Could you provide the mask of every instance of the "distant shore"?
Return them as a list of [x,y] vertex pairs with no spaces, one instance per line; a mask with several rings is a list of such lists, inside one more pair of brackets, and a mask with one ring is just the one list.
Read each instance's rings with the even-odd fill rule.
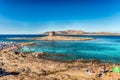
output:
[[88,35],[95,36],[120,36],[120,34],[83,34],[81,35],[85,35],[88,36],[86,35],[90,36]]
[[[104,35],[115,35],[116,37],[116,35],[119,36],[120,36],[120,33],[110,32],[102,31],[104,32],[88,32],[81,30],[66,30],[62,31],[55,31],[53,32],[57,35],[99,35],[97,36],[101,35],[99,36]],[[50,32],[45,32],[42,34],[48,34],[53,31],[48,31]]]
[[35,38],[33,39],[36,40],[67,40],[80,41],[78,40],[83,41],[90,40],[94,40],[94,38],[80,38],[76,37],[64,36],[45,36],[47,37]]
[[81,38],[68,36],[44,36],[46,37],[42,37],[32,38],[19,38],[21,37],[17,38],[8,38],[6,39],[13,40],[60,40],[60,41],[64,40],[77,41],[83,41],[90,40],[94,40],[96,38]]

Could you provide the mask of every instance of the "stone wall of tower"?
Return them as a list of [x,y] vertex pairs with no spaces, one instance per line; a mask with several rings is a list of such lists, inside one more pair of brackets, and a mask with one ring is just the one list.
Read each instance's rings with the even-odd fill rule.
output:
[[51,36],[55,36],[55,32],[53,31],[54,32],[49,32],[49,34],[47,35]]

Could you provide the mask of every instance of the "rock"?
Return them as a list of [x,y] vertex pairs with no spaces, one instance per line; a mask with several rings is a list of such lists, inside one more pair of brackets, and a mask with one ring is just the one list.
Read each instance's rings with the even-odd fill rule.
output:
[[67,40],[80,41],[93,40],[95,39],[93,38],[80,38],[76,37],[64,36],[45,36],[47,37],[34,38],[34,40],[62,40],[60,41],[65,40]]
[[[63,31],[55,31],[54,34],[59,35],[81,35],[87,33],[85,31],[81,30],[67,30]],[[52,34],[52,32],[48,32],[43,33],[45,34],[49,34],[50,36],[50,33]]]
[[50,77],[49,80],[59,80],[55,77]]
[[18,51],[13,52],[17,55],[20,54]]
[[43,69],[41,69],[41,75],[46,75],[46,71]]

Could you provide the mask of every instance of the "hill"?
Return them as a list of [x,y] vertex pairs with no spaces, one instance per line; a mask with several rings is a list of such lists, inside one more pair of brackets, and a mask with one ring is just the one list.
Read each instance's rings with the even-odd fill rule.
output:
[[[116,33],[108,32],[88,32],[81,30],[67,30],[63,31],[54,31],[55,32],[56,35],[120,35],[120,33]],[[52,31],[50,31],[48,32],[42,33],[44,34],[48,34],[50,32],[54,32]]]
[[[58,35],[81,35],[87,33],[85,31],[81,30],[67,30],[63,31],[55,31],[55,34]],[[43,34],[48,34],[50,32],[46,32]],[[51,32],[52,32],[52,31],[51,30]]]

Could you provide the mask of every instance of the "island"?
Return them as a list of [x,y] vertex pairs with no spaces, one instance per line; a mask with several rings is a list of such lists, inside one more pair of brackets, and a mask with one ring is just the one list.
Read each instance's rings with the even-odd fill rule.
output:
[[[58,35],[82,35],[82,36],[86,35],[90,35],[95,36],[93,35],[100,36],[105,36],[103,35],[108,36],[120,36],[120,33],[108,32],[104,31],[98,32],[89,32],[82,30],[65,30],[63,31],[55,31],[55,34]],[[53,31],[49,31],[49,32],[42,33],[46,35],[47,35],[51,32]]]
[[57,40],[61,41],[65,40],[72,41],[83,41],[90,40],[94,40],[96,38],[88,38],[78,37],[74,37],[66,35],[61,35],[63,34],[59,35],[55,33],[57,32],[53,31],[52,32],[48,32],[47,34],[48,36],[41,37],[31,38],[8,38],[6,39],[13,40],[40,40],[49,41],[47,40],[51,41],[55,40],[53,41]]
[[48,41],[49,39],[49,41],[56,40],[63,41],[61,40],[66,40],[70,41],[68,40],[75,41],[82,41],[91,40],[95,40],[95,38],[89,38],[85,37],[87,38],[83,37],[73,37],[76,36],[120,36],[120,33],[106,32],[88,32],[81,30],[65,30],[63,31],[50,31],[38,34],[39,35],[46,35],[43,37],[27,38],[25,37],[23,38],[19,37],[13,38],[8,38],[6,39],[13,40],[44,40]]
[[90,40],[94,40],[94,38],[85,38],[75,37],[67,36],[55,35],[55,34],[54,30],[53,32],[49,32],[48,35],[48,36],[37,38],[33,38],[36,40],[74,40],[72,41],[76,40],[74,41],[79,40],[83,40],[81,41]]

